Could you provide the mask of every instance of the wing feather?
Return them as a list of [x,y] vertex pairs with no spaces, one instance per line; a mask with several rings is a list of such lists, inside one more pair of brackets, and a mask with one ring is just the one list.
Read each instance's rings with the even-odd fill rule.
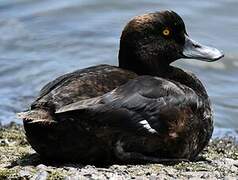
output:
[[181,84],[177,84],[161,78],[154,78],[150,76],[142,76],[132,80],[127,83],[104,95],[90,100],[86,103],[82,101],[80,102],[69,105],[60,109],[57,113],[61,113],[71,111],[75,111],[85,109],[84,113],[94,114],[94,118],[99,124],[125,130],[132,130],[140,133],[161,134],[171,126],[170,122],[175,122],[177,120],[186,118],[188,114],[185,113],[196,111],[200,106],[202,104],[200,99],[193,90],[187,87],[181,87]]

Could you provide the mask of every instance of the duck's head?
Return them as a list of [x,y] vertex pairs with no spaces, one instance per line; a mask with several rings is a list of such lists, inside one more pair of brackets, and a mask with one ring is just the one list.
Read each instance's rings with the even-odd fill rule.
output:
[[153,75],[166,70],[170,63],[180,58],[197,59],[210,62],[215,61],[223,57],[223,53],[215,48],[210,47],[200,44],[193,40],[189,38],[185,28],[185,25],[182,19],[179,15],[172,11],[165,11],[159,12],[151,13],[135,17],[127,24],[123,31],[121,36],[119,56],[119,67],[131,70],[139,74],[149,74]]

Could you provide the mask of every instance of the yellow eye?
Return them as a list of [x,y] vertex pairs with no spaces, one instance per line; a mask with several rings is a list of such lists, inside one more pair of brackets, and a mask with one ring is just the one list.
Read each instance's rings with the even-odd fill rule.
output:
[[168,36],[170,34],[170,30],[166,28],[166,29],[163,30],[163,35]]

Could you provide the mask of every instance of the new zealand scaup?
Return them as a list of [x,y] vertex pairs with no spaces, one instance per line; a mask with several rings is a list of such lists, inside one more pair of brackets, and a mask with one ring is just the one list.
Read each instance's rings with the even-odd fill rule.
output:
[[119,161],[124,162],[152,162],[194,160],[208,143],[213,131],[213,124],[211,107],[209,98],[204,87],[194,74],[169,65],[179,58],[193,58],[208,61],[214,61],[223,57],[222,53],[216,49],[199,44],[189,38],[183,21],[179,15],[172,11],[162,11],[138,16],[132,19],[126,26],[121,34],[119,57],[119,67],[107,65],[100,65],[80,70],[64,75],[49,83],[42,89],[39,96],[32,104],[29,110],[18,115],[23,119],[27,139],[33,148],[43,157],[49,159],[72,161],[76,161],[84,163],[103,163]]

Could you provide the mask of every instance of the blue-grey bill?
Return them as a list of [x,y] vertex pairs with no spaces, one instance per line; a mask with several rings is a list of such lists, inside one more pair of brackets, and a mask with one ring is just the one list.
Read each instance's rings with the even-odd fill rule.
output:
[[223,52],[215,48],[203,45],[191,39],[187,36],[185,36],[185,43],[183,51],[183,56],[186,58],[198,59],[201,60],[211,62],[218,60],[224,56]]

